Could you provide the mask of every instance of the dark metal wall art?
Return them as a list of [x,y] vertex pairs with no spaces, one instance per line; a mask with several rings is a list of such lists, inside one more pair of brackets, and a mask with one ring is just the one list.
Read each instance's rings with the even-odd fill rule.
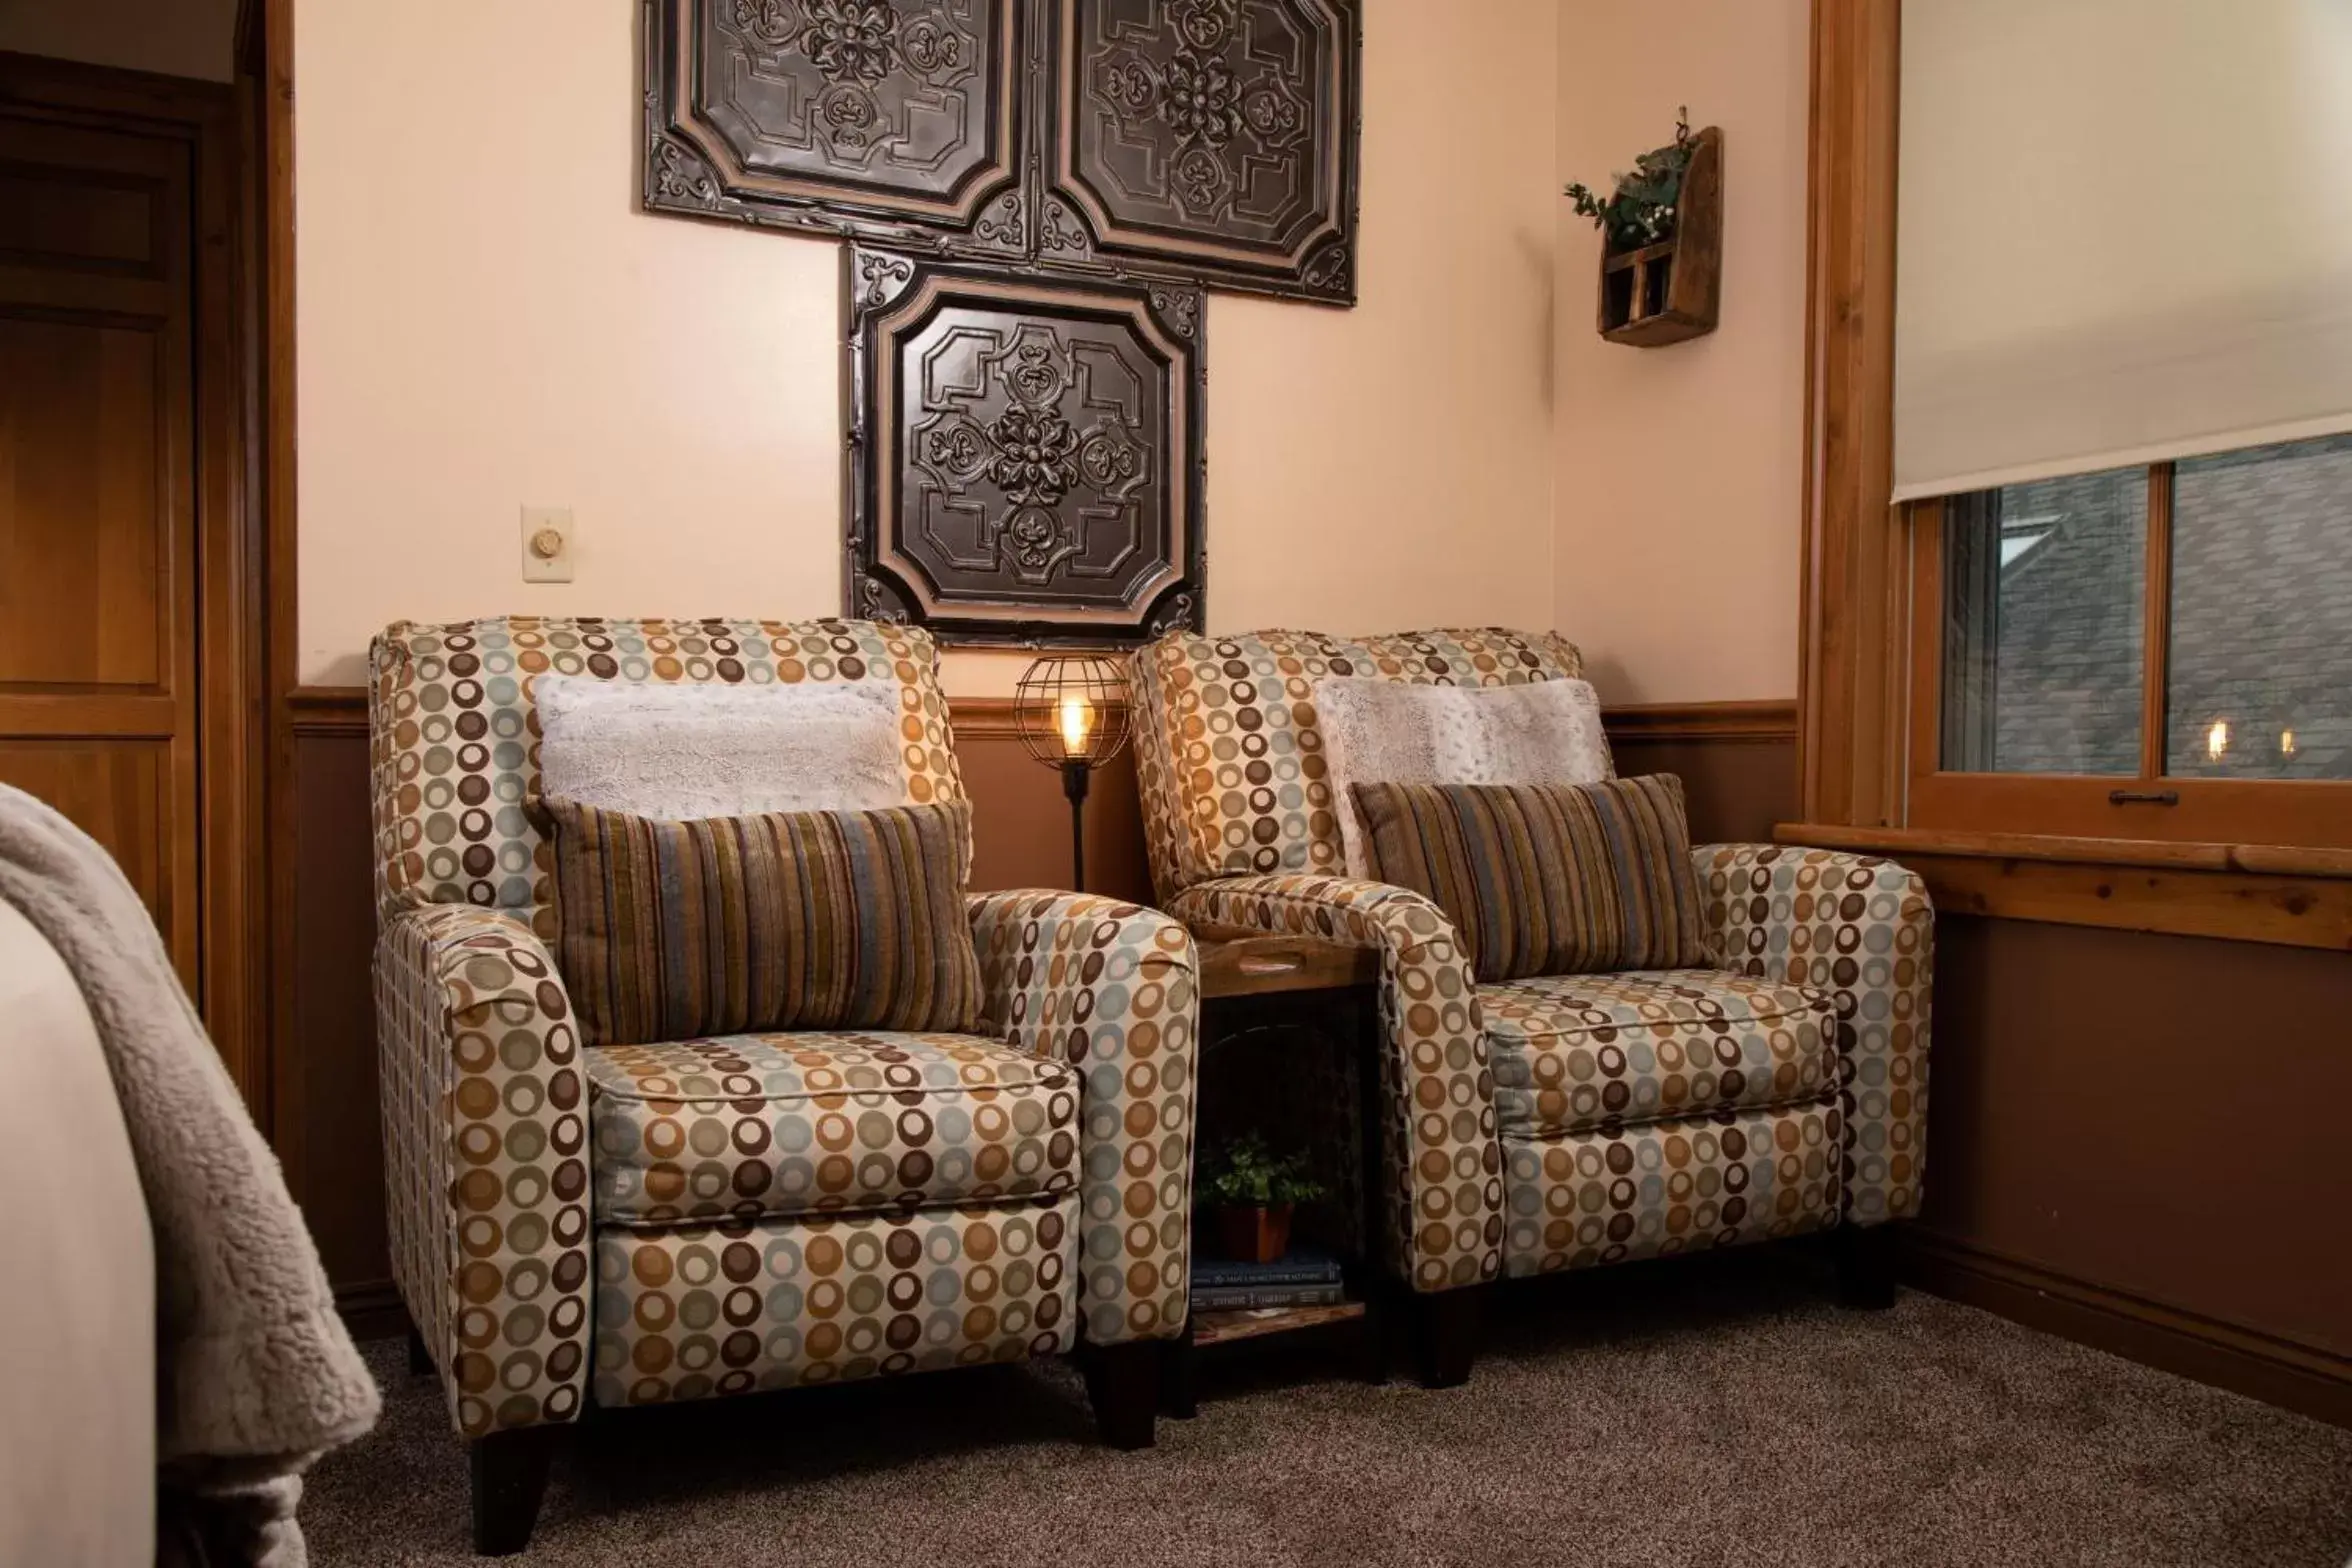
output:
[[946,642],[1117,645],[1203,625],[1203,374],[1201,294],[1193,285],[1112,278],[1077,278],[858,248],[847,253],[851,305],[851,531],[846,598],[850,615],[927,625]]
[[847,236],[918,253],[1022,259],[1047,268],[1158,275],[1335,304],[1353,303],[1361,0],[645,0],[646,130],[642,201],[649,209]]
[[649,210],[734,219],[827,234],[886,238],[964,253],[1022,256],[1029,252],[1029,197],[1025,184],[1029,0],[645,0],[646,146],[641,199]]
[[1038,235],[1038,259],[1049,264],[1100,264],[1179,272],[1208,284],[1345,304],[1354,302],[1359,21],[1356,0],[1047,0],[1046,78],[1039,86],[1045,190]]
[[643,203],[648,210],[839,236],[848,246],[852,398],[847,613],[924,624],[949,642],[1116,645],[1203,623],[1203,287],[1231,288],[1329,304],[1354,303],[1362,0],[644,0]]

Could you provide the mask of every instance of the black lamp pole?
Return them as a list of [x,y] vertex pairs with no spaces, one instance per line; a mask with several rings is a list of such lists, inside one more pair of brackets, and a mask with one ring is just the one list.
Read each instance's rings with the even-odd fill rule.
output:
[[1064,792],[1072,807],[1072,890],[1085,892],[1083,830],[1083,811],[1089,788],[1091,766],[1085,759],[1069,758],[1060,764]]

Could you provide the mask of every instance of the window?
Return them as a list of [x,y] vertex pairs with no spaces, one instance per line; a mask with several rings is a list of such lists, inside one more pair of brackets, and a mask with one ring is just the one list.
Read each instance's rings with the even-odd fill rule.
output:
[[1913,632],[1909,825],[2083,836],[2352,847],[2352,435],[2337,435],[2155,465],[2049,479],[1913,503]]

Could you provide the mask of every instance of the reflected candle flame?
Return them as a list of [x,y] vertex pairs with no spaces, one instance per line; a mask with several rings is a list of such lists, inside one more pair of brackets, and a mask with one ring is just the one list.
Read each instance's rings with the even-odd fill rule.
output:
[[2219,760],[2227,752],[2230,741],[2230,727],[2227,719],[2216,719],[2210,727],[2207,736],[2207,748],[2209,760]]

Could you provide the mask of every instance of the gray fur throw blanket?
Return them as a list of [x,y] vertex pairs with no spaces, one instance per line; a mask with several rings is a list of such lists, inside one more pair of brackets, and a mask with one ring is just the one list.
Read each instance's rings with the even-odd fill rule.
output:
[[367,1432],[378,1417],[380,1393],[337,1314],[316,1249],[269,1150],[183,990],[149,913],[108,853],[55,811],[22,791],[0,785],[0,895],[25,915],[64,960],[92,1014],[126,1125],[153,1228],[157,1306],[158,1558],[193,1568],[303,1568],[306,1551],[294,1516],[302,1471],[314,1458]]

